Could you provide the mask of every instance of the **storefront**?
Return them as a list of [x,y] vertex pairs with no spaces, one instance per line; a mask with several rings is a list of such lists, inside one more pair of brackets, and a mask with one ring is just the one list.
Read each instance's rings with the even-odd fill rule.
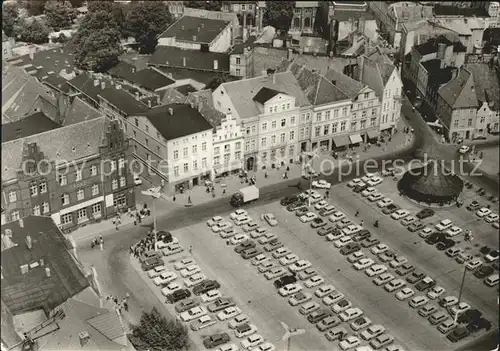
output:
[[353,134],[349,136],[350,144],[352,146],[359,146],[363,141],[363,140],[360,134]]
[[349,145],[350,141],[349,137],[346,135],[341,135],[339,136],[335,136],[331,139],[333,140],[332,150],[340,150],[344,149]]
[[367,142],[374,143],[376,143],[378,140],[380,136],[380,132],[376,130],[371,130],[366,132],[366,138]]

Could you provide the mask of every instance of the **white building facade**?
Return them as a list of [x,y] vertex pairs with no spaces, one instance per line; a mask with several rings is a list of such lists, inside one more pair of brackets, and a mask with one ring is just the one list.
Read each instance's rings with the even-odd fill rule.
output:
[[328,151],[340,146],[339,145],[335,145],[333,137],[339,134],[345,134],[345,132],[349,130],[352,102],[351,98],[333,103],[313,107],[311,133],[312,150],[319,148],[323,151]]
[[213,134],[213,167],[215,177],[238,171],[243,168],[244,144],[245,141],[244,134],[241,129],[236,120],[231,114],[227,114],[225,118],[221,121],[221,125],[217,126],[216,130]]
[[394,129],[401,117],[402,95],[402,91],[403,85],[398,70],[394,69],[387,82],[384,87],[381,106],[379,130],[382,131]]

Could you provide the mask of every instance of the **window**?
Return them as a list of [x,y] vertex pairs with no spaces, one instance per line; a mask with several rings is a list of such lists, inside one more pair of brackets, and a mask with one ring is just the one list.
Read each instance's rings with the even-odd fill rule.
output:
[[370,126],[372,126],[372,127],[376,125],[376,118],[371,118],[370,121]]
[[331,114],[331,112],[330,111],[326,111],[325,114],[325,118],[326,120],[330,120]]
[[94,217],[99,216],[100,216],[101,212],[101,204],[99,203],[97,203],[92,205],[92,214]]
[[138,118],[135,118],[135,124],[138,128],[139,124]]
[[483,116],[481,117],[480,118],[480,123],[484,123],[485,121],[485,117]]
[[235,153],[235,160],[240,160],[241,158],[241,153],[242,152],[238,151],[236,152]]
[[77,220],[78,222],[85,221],[89,218],[87,218],[87,213],[86,208],[82,208],[82,209],[77,210]]
[[296,122],[296,117],[295,116],[291,116],[290,124],[291,123],[293,126]]
[[149,133],[149,126],[147,125],[145,125],[145,129],[146,133]]
[[174,168],[174,176],[179,176],[179,168],[180,167],[176,166]]
[[67,185],[67,179],[66,175],[59,175],[59,182],[61,186]]
[[267,157],[267,152],[263,152],[262,155],[262,159],[264,159],[264,161]]
[[225,154],[224,157],[224,163],[226,166],[229,162],[230,158],[230,154]]
[[299,136],[299,137],[301,140],[304,139],[305,135],[305,131],[303,127],[301,129],[300,127]]
[[315,136],[318,137],[320,136],[321,131],[321,127],[319,126],[315,128]]
[[290,109],[290,103],[287,103],[286,108],[287,110]]
[[126,206],[127,201],[126,200],[125,194],[118,195],[120,196],[115,197],[113,203],[115,207],[119,207],[120,208],[124,206]]
[[34,206],[33,211],[33,215],[38,216],[40,215],[40,207],[41,206],[38,205]]
[[272,121],[272,129],[275,129],[276,127],[276,121]]
[[79,189],[77,192],[77,200],[79,200],[79,201],[84,199],[84,191],[83,189]]
[[370,94],[371,93],[364,93],[364,99],[368,99]]
[[373,100],[372,100],[368,102],[368,106],[371,107],[372,107],[374,103]]
[[336,109],[335,108],[333,116],[334,115],[333,117],[335,118],[338,118],[338,111],[340,110]]
[[267,123],[263,123],[262,126],[262,130],[265,131],[267,130]]
[[187,157],[188,155],[188,148],[186,147],[184,148],[183,149],[183,157]]
[[236,59],[236,64],[239,65],[241,64],[241,59],[242,58],[238,57]]
[[30,183],[30,196],[36,196],[38,193],[38,186],[36,182],[34,181]]
[[340,131],[345,131],[346,129],[346,121],[342,121],[340,127]]
[[122,157],[120,157],[118,161],[118,166],[120,169],[125,167],[125,159]]
[[224,147],[224,152],[230,152],[230,144],[225,144]]
[[361,120],[360,123],[360,129],[365,129],[366,127],[366,120]]
[[174,150],[173,152],[173,156],[174,160],[177,160],[179,156],[178,150]]
[[145,138],[145,144],[147,148],[149,146],[149,142],[147,138]]
[[391,115],[391,120],[393,123],[395,119],[395,115],[394,111]]
[[72,223],[72,214],[70,213],[68,213],[61,216],[61,224],[65,225],[66,224]]
[[99,194],[99,186],[98,184],[94,184],[92,187],[92,196],[95,196]]
[[15,191],[10,191],[9,194],[9,202],[12,203],[17,201],[17,195]]
[[317,122],[321,121],[322,115],[321,111],[320,113],[319,111],[317,114],[316,112],[316,120]]
[[252,129],[252,133],[256,133],[256,126],[254,125],[250,128]]
[[324,125],[324,135],[328,135],[330,131],[329,132],[330,125],[328,124],[326,125]]
[[294,152],[294,145],[290,145],[289,148],[289,155],[292,156],[293,156]]
[[269,113],[272,113],[273,111],[273,107],[269,107]]
[[293,130],[289,132],[289,140],[293,141],[295,138],[295,133]]
[[42,207],[43,213],[45,214],[50,212],[50,210],[49,203],[47,202],[43,202]]
[[97,174],[97,167],[98,166],[95,165],[91,166],[90,170],[91,176],[96,176]]
[[193,145],[192,148],[192,152],[193,154],[197,154],[197,145]]
[[188,171],[188,163],[184,163],[183,168],[184,173],[187,173]]
[[287,105],[283,104],[282,103],[282,107],[281,111],[285,110],[285,106]]
[[236,142],[235,145],[235,150],[240,150],[241,148],[241,142]]
[[267,139],[268,138],[264,137],[261,139],[261,147],[266,147]]
[[368,111],[364,110],[362,112],[361,118],[366,118],[367,112]]
[[133,134],[133,138],[136,139],[137,139],[137,133],[134,129]]
[[206,151],[207,149],[207,143],[206,142],[202,142],[202,151]]
[[281,133],[280,138],[280,143],[282,143],[282,144],[286,142],[286,137],[285,133]]
[[62,206],[65,206],[69,204],[69,196],[68,194],[65,194],[61,195],[61,202]]
[[241,69],[240,68],[236,68],[235,72],[236,70],[236,76],[241,76]]
[[214,156],[214,165],[219,165],[220,163],[220,156]]
[[256,140],[251,140],[251,148],[253,151],[256,147]]
[[126,184],[126,178],[122,176],[121,178],[120,176],[120,187],[124,187]]
[[246,141],[245,144],[245,151],[249,151],[250,149],[250,141]]
[[307,113],[306,116],[306,121],[309,121],[310,119],[310,113]]
[[332,133],[337,133],[337,131],[338,123],[336,122],[337,123],[333,123],[332,126]]
[[352,114],[352,119],[356,119],[357,117],[356,113],[354,111]]
[[273,146],[276,142],[276,137],[277,136],[273,135],[271,137],[271,143]]
[[111,172],[112,172],[116,169],[117,163],[116,165],[116,160],[111,160]]
[[284,118],[282,119],[281,120],[281,127],[285,127],[286,125],[286,119]]
[[352,122],[351,125],[350,130],[355,131],[357,127],[357,122]]
[[45,180],[41,180],[39,186],[40,194],[46,193],[47,191],[47,184]]
[[347,116],[347,107],[343,107],[345,108],[342,108],[342,115],[343,117]]
[[305,121],[305,114],[301,114],[300,121],[300,123],[304,123]]
[[247,127],[246,129],[246,133],[248,136],[251,132],[251,131],[250,127]]
[[118,187],[118,181],[117,179],[113,179],[112,182],[112,190],[116,190]]
[[202,159],[202,167],[203,169],[207,168],[207,159],[208,158],[204,157]]
[[214,148],[214,154],[220,154],[220,147],[218,146]]
[[372,109],[372,115],[376,115],[376,109],[374,109],[376,108]]
[[193,170],[197,170],[198,168],[197,160],[194,160],[193,163]]
[[472,125],[472,119],[468,119],[468,127],[471,127]]

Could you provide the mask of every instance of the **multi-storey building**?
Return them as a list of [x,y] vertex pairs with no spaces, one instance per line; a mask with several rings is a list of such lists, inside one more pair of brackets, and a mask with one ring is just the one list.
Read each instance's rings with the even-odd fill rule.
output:
[[295,1],[295,5],[293,15],[290,26],[289,34],[295,35],[299,35],[303,33],[310,34],[314,33],[314,24],[319,5],[319,1]]
[[227,114],[216,128],[213,134],[213,165],[215,176],[220,176],[236,172],[243,168],[243,151],[245,139],[240,125],[237,124],[236,120],[231,114]]
[[120,210],[135,206],[135,198],[133,177],[126,161],[130,155],[129,142],[117,122],[102,117],[7,142],[2,144],[2,159],[3,163],[2,182],[2,206],[6,212],[6,220],[11,221],[31,215],[51,216],[55,223],[63,229],[73,229],[94,220],[110,217]]
[[256,12],[258,9],[258,1],[244,0],[239,1],[223,1],[222,6],[222,12],[231,12],[237,14],[240,24],[245,28],[250,27],[254,27],[256,24]]
[[299,116],[306,113],[311,113],[310,104],[295,78],[291,72],[284,72],[255,78],[221,84],[213,93],[214,107],[223,113],[234,116],[245,132],[245,169],[254,170],[269,167],[273,168],[283,164],[297,161],[299,154],[298,148],[299,132]]

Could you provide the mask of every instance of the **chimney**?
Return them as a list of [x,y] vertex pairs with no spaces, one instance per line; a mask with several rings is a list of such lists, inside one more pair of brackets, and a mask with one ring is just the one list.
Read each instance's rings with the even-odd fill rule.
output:
[[87,343],[90,339],[90,336],[88,332],[84,331],[85,332],[81,332],[78,334],[81,347],[83,348]]
[[201,29],[200,27],[197,28],[198,30],[199,33]]
[[22,218],[19,219],[19,224],[20,228],[24,228],[24,222]]
[[157,105],[160,105],[160,96],[158,95],[156,95],[157,101]]
[[136,92],[135,95],[136,100],[139,100],[140,99],[139,92]]
[[30,49],[29,52],[29,56],[31,61],[33,61],[34,57],[34,49]]
[[151,100],[149,98],[148,100],[148,107],[151,108],[152,106]]
[[50,278],[51,276],[51,271],[49,267],[46,267],[45,270],[45,274],[47,278]]
[[362,82],[363,76],[364,65],[364,61],[365,59],[363,54],[360,59],[360,64],[358,68],[359,72],[359,81]]
[[195,43],[197,40],[197,39],[196,35],[194,35],[193,34],[192,39]]
[[98,86],[99,85],[99,81],[100,80],[96,79],[94,81],[94,87]]
[[183,65],[185,68],[186,64],[186,57],[183,57]]
[[218,60],[214,60],[213,64],[213,68],[214,70],[218,70]]
[[27,235],[29,236],[26,236],[26,244],[28,249],[31,250],[32,248],[32,241],[31,236]]
[[132,73],[135,73],[136,70],[135,67],[132,67]]
[[104,90],[106,85],[104,80],[103,82],[102,80],[101,85],[101,89],[103,89]]
[[273,72],[272,77],[273,84],[276,84],[276,76]]
[[168,109],[169,115],[173,115],[173,109],[171,108]]
[[183,30],[184,32],[184,28],[185,28],[183,24],[181,27],[182,32]]

